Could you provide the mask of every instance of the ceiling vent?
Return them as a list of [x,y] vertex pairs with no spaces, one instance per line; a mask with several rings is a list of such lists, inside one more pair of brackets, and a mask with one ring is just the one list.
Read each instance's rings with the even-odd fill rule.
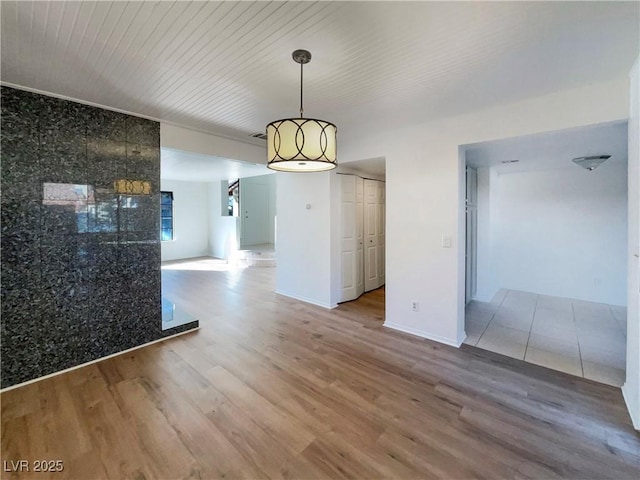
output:
[[257,138],[262,140],[266,140],[267,139],[267,135],[264,133],[259,132],[257,133],[251,134],[250,136],[254,138]]
[[517,163],[520,161],[517,159],[513,159],[509,160],[505,160],[501,161],[502,164],[506,164]]
[[586,170],[592,171],[595,169],[605,161],[611,157],[611,155],[596,155],[594,156],[590,156],[580,157],[572,159],[572,161],[583,168],[588,169]]

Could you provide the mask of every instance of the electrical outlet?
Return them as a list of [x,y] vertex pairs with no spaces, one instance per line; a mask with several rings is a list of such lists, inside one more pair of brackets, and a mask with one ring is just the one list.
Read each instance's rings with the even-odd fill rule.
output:
[[419,302],[415,301],[412,301],[411,303],[411,307],[412,311],[417,312],[419,311]]

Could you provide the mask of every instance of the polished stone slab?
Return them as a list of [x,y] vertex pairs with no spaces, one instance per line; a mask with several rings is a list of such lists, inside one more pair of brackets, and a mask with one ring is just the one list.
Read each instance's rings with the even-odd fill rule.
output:
[[[157,122],[3,86],[0,91],[1,109],[0,140],[2,149],[0,210],[2,239],[1,260],[1,364],[3,388],[77,365],[196,327],[198,322],[174,312],[177,318],[168,323],[162,321],[159,224],[160,212],[160,130]],[[123,192],[118,185],[145,186]]]

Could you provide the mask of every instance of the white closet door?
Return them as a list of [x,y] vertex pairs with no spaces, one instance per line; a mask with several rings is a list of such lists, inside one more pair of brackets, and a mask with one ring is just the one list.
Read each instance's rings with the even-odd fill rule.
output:
[[365,196],[364,203],[364,233],[365,247],[364,260],[365,266],[364,270],[365,276],[364,288],[366,292],[379,287],[379,273],[378,269],[379,253],[378,247],[379,240],[378,231],[378,221],[379,217],[378,210],[378,190],[377,181],[364,179],[364,192]]
[[355,270],[356,268],[356,290],[357,296],[361,295],[364,291],[364,179],[360,177],[355,177],[356,193],[356,211],[355,215],[356,229],[356,244],[357,248]]
[[377,182],[377,204],[376,219],[378,234],[377,264],[378,272],[378,286],[381,286],[385,284],[385,182]]
[[362,249],[358,245],[356,194],[356,185],[357,177],[349,175],[340,175],[341,183],[341,259],[342,267],[341,290],[341,302],[352,300],[359,296],[357,285],[359,275],[358,264],[358,250]]

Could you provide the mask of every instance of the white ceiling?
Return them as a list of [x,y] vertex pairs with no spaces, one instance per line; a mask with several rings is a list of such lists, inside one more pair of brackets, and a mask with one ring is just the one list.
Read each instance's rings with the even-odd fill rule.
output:
[[[474,167],[496,167],[500,174],[528,171],[567,168],[581,168],[572,162],[573,158],[585,156],[607,154],[612,156],[605,164],[627,164],[627,122],[619,122],[551,132],[480,143],[465,146],[467,165]],[[502,164],[502,161],[520,160],[516,163]]]
[[223,180],[234,180],[238,178],[243,178],[276,173],[263,165],[204,155],[161,147],[161,179],[207,182]]
[[245,139],[272,120],[298,114],[299,68],[291,59],[291,52],[299,47],[311,50],[314,59],[305,68],[305,111],[308,116],[330,120],[338,125],[340,136],[351,135],[365,128],[382,130],[393,124],[425,120],[627,75],[638,53],[640,2],[119,2],[41,2],[1,1],[1,81],[53,93],[203,130]]

